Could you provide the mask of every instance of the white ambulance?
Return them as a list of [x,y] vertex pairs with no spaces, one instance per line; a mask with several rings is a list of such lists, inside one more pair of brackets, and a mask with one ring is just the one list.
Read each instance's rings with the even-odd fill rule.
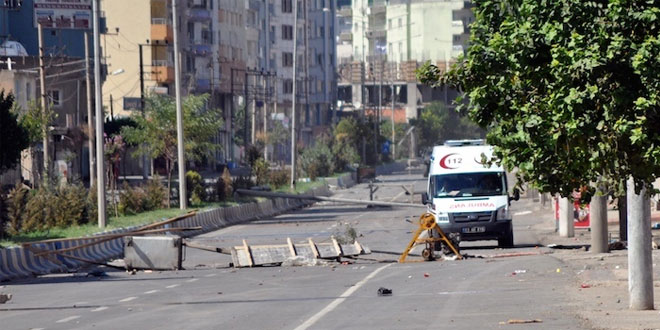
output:
[[510,211],[510,200],[518,200],[519,195],[516,190],[513,197],[509,197],[506,172],[502,167],[495,164],[489,167],[482,160],[484,155],[489,160],[492,156],[493,150],[492,146],[485,145],[484,140],[449,140],[443,145],[434,147],[431,157],[427,189],[422,198],[424,204],[428,205],[429,211],[435,215],[436,222],[442,230],[456,241],[492,240],[497,239],[499,247],[513,247],[513,236],[512,219]]

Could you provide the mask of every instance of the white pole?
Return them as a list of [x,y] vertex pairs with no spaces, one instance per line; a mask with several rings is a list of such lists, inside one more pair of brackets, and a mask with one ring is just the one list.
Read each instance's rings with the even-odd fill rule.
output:
[[636,195],[634,182],[631,177],[627,183],[628,244],[628,258],[630,309],[639,310],[652,310],[654,306],[653,264],[651,246],[651,230],[649,200],[645,188]]
[[91,189],[95,180],[95,171],[94,167],[95,163],[94,158],[94,131],[92,103],[91,86],[90,76],[89,71],[89,57],[88,34],[86,31],[84,34],[85,58],[85,72],[86,82],[87,112],[88,116],[87,120],[88,128],[88,137],[89,159],[89,185],[90,189]]
[[591,252],[596,253],[605,253],[609,252],[608,245],[607,205],[607,197],[602,195],[596,195],[592,197],[590,205],[591,240]]
[[105,184],[104,141],[103,134],[104,134],[103,119],[101,80],[100,67],[101,69],[99,35],[99,0],[93,0],[93,36],[94,58],[95,111],[96,121],[96,140],[97,188],[98,220],[98,226],[103,229],[106,225],[106,207]]
[[574,237],[574,206],[572,202],[567,198],[562,197],[559,202],[560,213],[559,214],[559,235],[562,237]]
[[177,143],[179,191],[179,201],[180,209],[185,210],[187,207],[185,170],[184,145],[183,118],[181,100],[181,87],[180,78],[181,80],[178,38],[178,27],[177,4],[178,0],[174,0],[172,3],[173,27],[174,58],[175,72],[175,90],[176,108],[177,130]]
[[292,63],[293,75],[292,100],[292,111],[291,142],[291,180],[290,185],[291,189],[295,189],[296,173],[296,85],[297,85],[296,81],[297,73],[296,69],[297,59],[297,49],[298,5],[297,7],[298,0],[292,0],[293,2],[294,19],[293,28],[293,59]]

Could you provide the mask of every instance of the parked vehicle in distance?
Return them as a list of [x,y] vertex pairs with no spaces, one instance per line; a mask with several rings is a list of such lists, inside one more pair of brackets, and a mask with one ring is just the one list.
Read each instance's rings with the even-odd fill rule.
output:
[[440,146],[435,146],[431,155],[427,191],[422,196],[423,202],[435,216],[438,226],[457,243],[461,241],[491,240],[496,238],[499,247],[513,247],[514,241],[510,204],[511,200],[519,200],[519,195],[516,190],[511,198],[509,194],[506,172],[502,167],[495,164],[489,167],[483,160],[492,158],[492,146],[485,145],[485,140],[451,140]]

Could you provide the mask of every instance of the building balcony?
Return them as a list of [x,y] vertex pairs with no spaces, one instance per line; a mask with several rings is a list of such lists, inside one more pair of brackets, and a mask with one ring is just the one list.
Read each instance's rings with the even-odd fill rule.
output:
[[151,27],[151,40],[156,41],[161,41],[159,40],[165,41],[169,43],[173,41],[173,31],[171,23],[172,22],[165,18],[152,18]]
[[199,8],[191,8],[188,13],[188,17],[189,21],[196,22],[207,22],[211,20],[211,16],[210,11],[205,9]]
[[385,38],[386,36],[386,30],[384,29],[374,29],[372,30],[368,30],[366,33],[366,37],[369,38]]
[[455,20],[453,21],[452,22],[452,34],[455,35],[460,35],[465,33],[465,28],[463,22],[460,20]]
[[209,56],[212,54],[212,50],[211,45],[207,44],[194,44],[189,47],[189,52],[196,56]]
[[174,69],[173,65],[170,61],[164,60],[153,60],[152,63],[151,79],[159,83],[172,83],[174,80]]
[[347,32],[341,32],[339,36],[339,40],[343,42],[350,42],[353,40],[353,36],[351,32],[349,31],[345,31]]

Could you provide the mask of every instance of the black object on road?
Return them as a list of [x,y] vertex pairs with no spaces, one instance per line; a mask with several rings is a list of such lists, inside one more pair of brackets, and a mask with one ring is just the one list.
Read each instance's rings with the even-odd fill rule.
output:
[[378,295],[381,296],[388,296],[392,295],[392,290],[384,287],[380,287],[378,290]]

